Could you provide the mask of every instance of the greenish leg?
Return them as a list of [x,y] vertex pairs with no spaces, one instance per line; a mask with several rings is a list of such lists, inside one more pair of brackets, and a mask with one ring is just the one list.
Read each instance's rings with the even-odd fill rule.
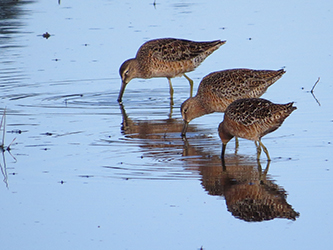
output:
[[257,150],[257,160],[261,159],[260,158],[261,152],[260,140],[258,145],[257,141],[255,141],[255,143]]
[[185,78],[189,81],[190,87],[190,97],[192,97],[193,93],[193,80],[189,78],[186,74],[183,74]]
[[235,150],[237,151],[239,147],[239,142],[238,137],[235,137]]
[[267,160],[270,161],[271,161],[267,148],[265,147],[261,141],[262,140],[259,140],[259,144],[263,149],[267,157]]
[[168,118],[171,119],[172,118],[173,110],[173,102],[172,104],[170,100],[170,106]]
[[168,78],[169,85],[170,91],[170,106],[171,108],[174,104],[173,99],[173,94],[174,92],[171,81],[171,78]]

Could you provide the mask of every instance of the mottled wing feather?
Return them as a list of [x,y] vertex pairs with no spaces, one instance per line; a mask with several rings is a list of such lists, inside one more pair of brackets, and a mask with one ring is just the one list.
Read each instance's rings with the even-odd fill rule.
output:
[[[229,117],[231,119],[245,126],[250,126],[254,124],[261,124],[262,128],[260,137],[264,136],[264,135],[274,131],[282,124],[286,117],[287,117],[297,108],[292,106],[294,103],[282,104],[275,104],[267,100],[259,98],[251,98],[247,99],[241,99],[234,102],[227,108],[226,113]],[[266,129],[263,128],[266,127]]]
[[200,84],[198,91],[199,95],[206,93],[204,92],[209,92],[215,94],[218,98],[225,99],[235,99],[235,97],[246,97],[246,95],[250,93],[257,88],[266,88],[266,81],[261,79],[256,78],[250,75],[240,75],[235,72],[215,72],[205,77]]
[[166,62],[170,62],[186,60],[190,60],[198,56],[206,51],[212,47],[218,45],[221,41],[205,42],[195,42],[187,40],[179,39],[168,38],[164,39],[153,40],[148,42],[141,46],[137,54],[137,57],[146,56],[148,55],[156,60],[158,60]]
[[218,98],[223,99],[235,100],[241,98],[245,98],[258,97],[262,95],[266,90],[270,86],[284,74],[284,70],[274,71],[264,70],[258,71],[246,69],[235,69],[231,70],[226,70],[212,73],[208,75],[204,78],[200,84],[198,91],[198,95],[208,95],[207,92],[211,93]]
[[272,115],[271,111],[272,107],[274,104],[267,100],[257,98],[259,99],[241,99],[236,101],[231,105],[229,107],[226,111],[226,112],[231,119],[246,126],[249,126],[257,122],[261,122],[264,118],[268,118]]

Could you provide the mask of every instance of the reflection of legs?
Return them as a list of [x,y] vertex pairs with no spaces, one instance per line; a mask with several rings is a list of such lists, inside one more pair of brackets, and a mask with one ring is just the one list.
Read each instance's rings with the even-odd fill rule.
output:
[[264,172],[264,173],[265,178],[267,174],[269,169],[270,163],[270,161],[267,161],[267,163],[266,168]]
[[189,78],[186,74],[183,74],[185,78],[189,81],[190,87],[190,97],[192,97],[193,91],[193,80]]
[[170,107],[174,105],[173,98],[173,94],[174,92],[171,81],[171,78],[168,78],[169,85],[170,91]]
[[264,182],[266,179],[267,174],[269,169],[269,166],[271,161],[267,161],[267,164],[265,169],[263,173],[262,170],[261,164],[259,159],[257,159],[258,169],[259,174],[259,178],[260,184],[264,184]]
[[258,140],[260,146],[262,147],[267,157],[267,160],[270,161],[271,160],[267,149],[263,144],[259,138],[259,142]]
[[262,167],[259,159],[257,159],[257,163],[258,167],[256,168],[258,168],[259,178],[260,184],[262,184]]

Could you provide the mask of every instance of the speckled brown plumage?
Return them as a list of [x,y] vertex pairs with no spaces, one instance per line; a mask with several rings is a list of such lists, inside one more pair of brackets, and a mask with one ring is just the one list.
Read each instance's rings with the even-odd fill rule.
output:
[[193,119],[209,113],[218,112],[224,112],[230,103],[238,99],[245,98],[254,98],[259,97],[264,94],[268,87],[280,79],[285,72],[283,69],[275,71],[276,70],[263,70],[241,69],[231,69],[211,73],[203,78],[198,88],[196,96],[191,97],[184,102],[181,107],[181,111],[184,122],[184,128],[183,126],[182,136],[186,135],[187,124]]
[[293,102],[285,104],[275,104],[267,100],[259,98],[249,98],[245,99],[240,99],[235,101],[229,105],[225,112],[224,119],[220,124],[218,129],[220,137],[223,143],[222,154],[223,159],[225,147],[229,140],[231,140],[234,136],[251,140],[258,142],[257,149],[258,150],[257,157],[259,160],[261,149],[262,147],[270,161],[270,158],[267,149],[261,142],[261,138],[267,134],[272,132],[282,125],[283,121],[297,108],[293,106]]
[[[226,42],[218,40],[206,42],[198,42],[180,39],[168,38],[161,39],[157,39],[146,42],[140,47],[136,55],[136,57],[125,61],[121,66],[119,71],[122,81],[122,83],[118,98],[118,102],[122,102],[122,97],[126,86],[131,79],[136,78],[141,78],[146,79],[156,77],[166,77],[169,79],[170,87],[170,94],[174,93],[173,92],[170,78],[181,76],[188,72],[192,71],[202,63],[205,59],[208,56]],[[192,87],[194,83],[185,74],[185,76],[189,81]]]

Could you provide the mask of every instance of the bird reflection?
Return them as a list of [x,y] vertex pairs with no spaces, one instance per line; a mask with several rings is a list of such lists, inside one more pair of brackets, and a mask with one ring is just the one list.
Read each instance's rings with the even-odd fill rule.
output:
[[220,196],[225,198],[228,211],[236,218],[249,222],[256,222],[281,218],[295,220],[299,215],[286,200],[287,195],[286,191],[267,176],[270,162],[267,162],[266,168],[262,170],[260,161],[255,161],[240,155],[231,155],[227,158],[228,166],[223,161],[221,165],[221,158],[217,155],[212,155],[205,150],[207,146],[200,147],[192,146],[187,142],[184,145],[183,155],[185,156],[186,168],[191,171],[198,170],[201,177],[202,185],[209,195]]
[[[232,215],[237,218],[249,222],[271,220],[277,218],[283,218],[292,220],[296,220],[299,215],[286,200],[287,195],[283,187],[277,185],[267,175],[270,163],[268,160],[266,168],[263,171],[260,162],[248,158],[238,154],[230,155],[226,158],[227,166],[224,161],[222,164],[218,153],[219,149],[217,140],[203,136],[191,138],[190,142],[187,140],[182,140],[179,136],[183,123],[181,119],[174,119],[170,118],[158,120],[143,120],[139,121],[130,119],[127,115],[124,106],[120,105],[123,120],[121,128],[123,134],[130,139],[139,139],[139,146],[146,156],[155,158],[160,162],[168,162],[169,165],[171,160],[177,159],[180,161],[172,161],[172,165],[180,163],[185,172],[191,175],[201,177],[201,184],[208,193],[210,195],[225,197],[227,208]],[[188,129],[197,130],[192,125]],[[173,175],[169,178],[178,178]]]
[[276,218],[283,218],[291,220],[295,220],[299,215],[286,200],[287,195],[283,187],[279,186],[266,176],[269,168],[270,162],[268,161],[265,170],[263,171],[259,160],[255,163],[247,161],[242,162],[236,158],[233,163],[228,166],[224,165],[217,165],[205,168],[201,167],[202,181],[203,187],[207,190],[210,195],[224,196],[225,198],[228,211],[236,218],[249,222],[256,222],[268,220],[272,220]]
[[[181,152],[184,148],[184,143],[180,135],[183,124],[183,120],[171,118],[144,120],[133,119],[128,116],[123,105],[119,105],[122,116],[121,132],[125,136],[119,141],[122,143],[126,143],[127,152],[140,152],[140,157],[138,161],[134,162],[130,162],[132,158],[126,156],[125,162],[122,161],[117,167],[117,177],[130,178],[165,179],[170,180],[178,180],[192,178],[196,180],[198,176],[184,168],[183,157]],[[188,127],[192,132],[196,132],[196,127],[192,125]],[[108,142],[112,143],[112,140],[103,140],[103,142]],[[114,169],[114,166],[105,166],[113,169]],[[144,162],[140,159],[145,159]],[[200,137],[201,135],[196,136]]]
[[[156,140],[160,140],[160,139],[164,140],[172,138],[177,138],[182,146],[182,141],[179,136],[183,126],[183,121],[180,119],[171,118],[171,117],[164,119],[148,120],[134,120],[129,118],[126,112],[125,108],[123,104],[119,104],[122,116],[122,120],[121,129],[122,133],[128,138],[151,139]],[[190,131],[195,132],[196,130],[195,126],[189,127]]]

